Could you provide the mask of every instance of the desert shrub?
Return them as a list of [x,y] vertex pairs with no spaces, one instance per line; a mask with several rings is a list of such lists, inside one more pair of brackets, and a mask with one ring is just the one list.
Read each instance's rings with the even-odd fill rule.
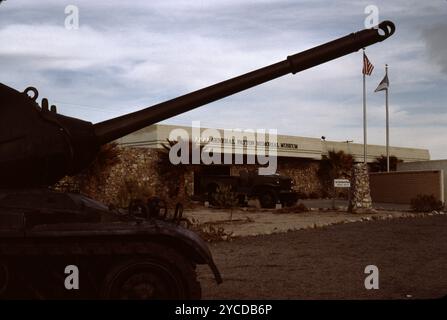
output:
[[349,188],[341,188],[337,190],[336,189],[335,197],[341,199],[347,200],[349,198],[349,194],[350,190]]
[[114,205],[121,208],[125,208],[129,205],[130,201],[136,199],[140,199],[145,200],[151,196],[152,196],[151,189],[148,183],[140,181],[134,178],[130,178],[124,180],[118,188],[118,191],[115,200]]
[[411,199],[411,206],[412,210],[420,212],[430,212],[436,210],[436,211],[443,210],[444,206],[444,205],[441,201],[437,200],[435,196],[433,195],[424,195],[419,194],[415,198]]
[[307,207],[302,203],[299,203],[298,205],[294,207],[294,212],[305,212],[309,211]]
[[213,202],[216,205],[222,208],[231,209],[230,212],[230,221],[232,220],[233,212],[233,208],[238,205],[239,201],[239,199],[237,193],[233,192],[232,187],[228,185],[229,186],[221,186],[217,187],[216,192],[212,194]]
[[296,191],[298,199],[306,199],[308,198],[308,194],[306,192],[300,191]]
[[224,186],[226,185],[217,187],[216,192],[212,193],[213,201],[217,206],[224,208],[231,208],[235,207],[238,203],[238,198],[237,194],[233,191],[231,186]]
[[231,232],[226,231],[223,227],[219,226],[215,226],[210,224],[203,224],[192,227],[191,229],[200,235],[202,239],[208,242],[220,241],[225,240],[229,240],[231,237],[233,233]]
[[310,210],[302,203],[300,203],[292,207],[283,208],[275,211],[275,213],[280,213],[278,214],[285,213],[298,213],[307,212]]
[[212,223],[202,223],[198,220],[192,217],[183,219],[183,225],[187,228],[195,232],[200,235],[202,239],[208,242],[219,241],[231,240],[232,235],[233,237],[233,232],[224,230],[226,229],[222,226],[215,225]]
[[308,196],[309,199],[316,199],[320,198],[320,195],[316,192],[311,192]]

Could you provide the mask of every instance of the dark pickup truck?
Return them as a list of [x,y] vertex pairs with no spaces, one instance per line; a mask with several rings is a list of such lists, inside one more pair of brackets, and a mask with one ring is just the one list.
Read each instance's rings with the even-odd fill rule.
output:
[[202,194],[207,195],[208,199],[211,203],[213,199],[213,194],[217,192],[218,188],[224,186],[231,186],[233,191],[238,194],[239,198],[242,202],[249,198],[258,198],[263,208],[273,208],[278,203],[288,206],[294,205],[298,199],[297,193],[292,189],[293,185],[293,180],[289,177],[278,175],[259,175],[255,172],[241,171],[240,176],[220,175],[205,175],[201,177],[200,185]]

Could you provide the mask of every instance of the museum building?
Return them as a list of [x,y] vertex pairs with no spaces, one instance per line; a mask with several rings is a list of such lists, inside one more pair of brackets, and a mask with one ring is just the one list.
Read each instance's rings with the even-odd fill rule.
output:
[[[171,141],[192,141],[213,155],[214,163],[209,163],[210,159],[199,158],[199,162],[195,162],[185,174],[185,193],[191,196],[197,193],[199,189],[201,176],[210,174],[234,176],[247,169],[255,169],[266,165],[266,160],[271,161],[276,154],[275,173],[288,176],[294,180],[295,188],[303,194],[320,193],[321,187],[317,174],[320,160],[331,150],[344,152],[353,156],[355,162],[363,162],[363,144],[346,141],[331,141],[319,138],[271,134],[262,134],[262,132],[236,132],[219,129],[201,128],[195,128],[163,124],[159,124],[150,126],[126,136],[116,141],[120,147],[132,153],[138,153],[133,157],[141,159],[157,150],[161,150]],[[390,154],[405,162],[430,161],[430,155],[427,149],[410,148],[390,146]],[[370,164],[378,157],[386,154],[386,146],[376,145],[367,145],[367,160]],[[225,154],[231,153],[230,162],[225,162],[224,156],[216,157],[215,152]],[[157,164],[147,165],[147,158],[143,170],[149,171]],[[147,179],[153,179],[155,173],[144,172],[141,176],[147,175]],[[243,163],[237,162],[237,155],[243,155]],[[265,155],[262,163],[256,156],[260,154]]]

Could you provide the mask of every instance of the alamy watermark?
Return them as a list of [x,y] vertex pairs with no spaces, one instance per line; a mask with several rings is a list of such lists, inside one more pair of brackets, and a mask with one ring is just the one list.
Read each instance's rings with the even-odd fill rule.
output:
[[65,20],[65,28],[68,30],[75,30],[79,29],[79,9],[77,6],[73,5],[67,5],[64,11],[66,15]]
[[364,21],[364,25],[366,29],[377,28],[378,28],[379,20],[379,8],[375,5],[369,5],[365,7],[364,12],[367,16]]
[[277,169],[277,151],[278,147],[277,134],[277,130],[269,128],[268,132],[264,129],[247,129],[243,130],[239,129],[227,129],[223,130],[211,129],[200,129],[200,121],[192,121],[191,133],[184,129],[178,128],[171,131],[169,135],[169,140],[178,142],[171,147],[169,154],[169,158],[171,163],[175,165],[182,164],[203,164],[207,165],[214,164],[260,164],[259,174],[264,175],[275,174]]
[[369,265],[365,267],[364,273],[369,275],[365,278],[364,283],[365,289],[370,290],[374,289],[377,290],[379,289],[379,270],[377,266],[375,265]]
[[64,282],[64,285],[67,290],[79,290],[79,270],[77,266],[75,265],[69,265],[65,267],[64,273],[67,274],[67,275]]

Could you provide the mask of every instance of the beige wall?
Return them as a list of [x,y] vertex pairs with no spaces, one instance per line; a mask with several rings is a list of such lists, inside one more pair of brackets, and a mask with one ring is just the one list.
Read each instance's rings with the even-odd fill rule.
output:
[[[359,143],[351,143],[336,141],[323,141],[319,138],[301,137],[297,136],[277,135],[276,137],[279,145],[277,151],[278,157],[287,157],[320,160],[324,154],[332,150],[338,151],[341,150],[353,155],[356,161],[363,161],[363,144]],[[161,124],[157,124],[142,129],[122,138],[117,140],[120,145],[132,147],[141,147],[160,148],[162,144],[166,142],[173,129],[183,129],[189,136],[193,135],[191,127],[177,126]],[[390,146],[390,154],[397,157],[405,162],[412,161],[422,161],[430,159],[429,151],[425,149],[398,147]],[[368,149],[367,161],[372,162],[379,156],[386,154],[386,148],[382,145],[368,145]],[[257,150],[251,146],[244,147],[237,144],[234,145],[234,153],[244,153],[253,154]],[[225,134],[221,129],[217,129],[217,133],[223,138]],[[208,128],[201,128],[201,133]],[[263,141],[261,137],[257,139]]]
[[444,202],[444,195],[443,170],[426,170],[424,171],[407,171],[384,173],[370,173],[370,179],[371,195],[373,202],[410,204],[412,198],[416,197],[419,194],[433,195],[439,200]]

